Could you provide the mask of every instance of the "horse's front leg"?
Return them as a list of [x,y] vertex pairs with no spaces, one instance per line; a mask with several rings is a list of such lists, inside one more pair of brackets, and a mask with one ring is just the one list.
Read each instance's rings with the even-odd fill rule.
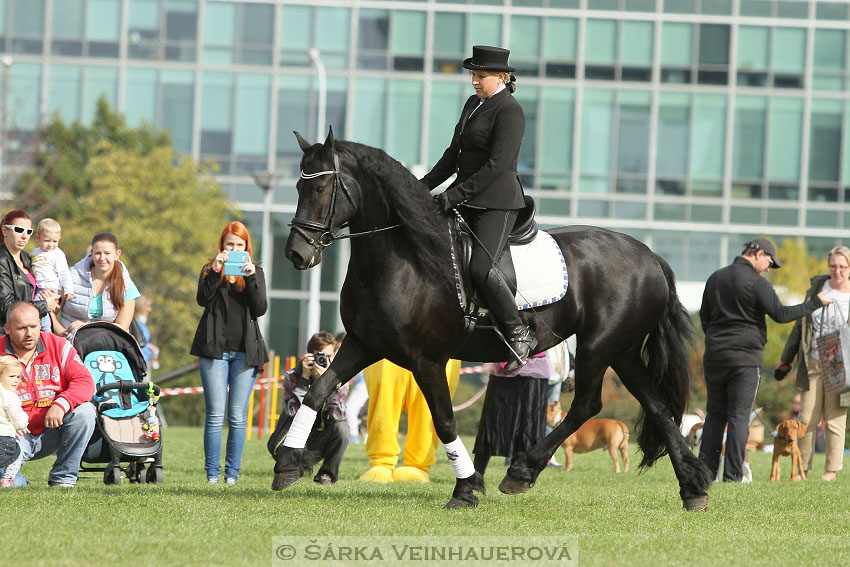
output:
[[281,446],[276,450],[275,457],[274,478],[272,484],[272,490],[282,490],[296,483],[303,474],[311,470],[315,460],[305,448],[319,410],[331,394],[339,387],[347,382],[360,371],[378,360],[377,356],[373,354],[355,337],[349,334],[329,367],[311,386],[290,425]]
[[425,398],[431,413],[436,432],[443,446],[456,478],[456,485],[451,498],[445,506],[450,509],[478,506],[479,501],[474,491],[484,493],[485,489],[482,475],[475,470],[472,460],[457,433],[456,424],[452,408],[450,391],[447,383],[445,369],[447,360],[437,361],[421,360],[418,368],[413,370],[415,379]]

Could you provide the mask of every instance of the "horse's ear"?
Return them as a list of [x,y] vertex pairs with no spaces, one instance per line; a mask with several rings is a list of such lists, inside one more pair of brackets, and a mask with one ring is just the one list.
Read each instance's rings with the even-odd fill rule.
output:
[[324,143],[323,150],[326,152],[334,153],[334,138],[332,128],[332,126],[329,126],[329,132],[327,137]]
[[295,135],[300,147],[305,154],[309,148],[310,149],[313,146],[301,136],[299,132],[293,131],[294,135]]

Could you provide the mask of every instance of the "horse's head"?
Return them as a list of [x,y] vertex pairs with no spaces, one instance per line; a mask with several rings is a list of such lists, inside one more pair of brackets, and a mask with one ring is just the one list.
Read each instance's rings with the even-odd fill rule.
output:
[[294,264],[295,268],[304,270],[319,264],[322,258],[322,250],[334,240],[336,232],[345,226],[355,212],[354,197],[350,189],[356,186],[356,182],[347,174],[348,181],[344,181],[340,158],[335,149],[333,133],[331,128],[324,144],[310,144],[298,132],[294,133],[304,154],[301,161],[301,177],[296,186],[298,191],[298,201],[295,216],[290,223],[291,229],[285,250],[286,257]]

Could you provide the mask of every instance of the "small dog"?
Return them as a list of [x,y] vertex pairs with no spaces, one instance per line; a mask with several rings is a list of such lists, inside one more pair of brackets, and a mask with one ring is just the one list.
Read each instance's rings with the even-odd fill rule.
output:
[[[607,448],[615,467],[615,473],[619,473],[621,469],[617,453],[618,448],[623,459],[623,471],[628,473],[629,467],[628,444],[629,431],[625,423],[612,419],[592,419],[587,421],[576,431],[565,440],[562,445],[565,455],[565,468],[568,472],[572,467],[573,453],[586,453],[603,447]],[[547,424],[554,428],[562,421],[565,415],[562,411],[559,402],[555,401],[547,407]]]
[[774,446],[773,459],[770,478],[771,483],[779,480],[781,474],[779,460],[781,456],[791,456],[792,464],[791,480],[794,481],[798,480],[798,470],[800,479],[806,480],[806,473],[802,467],[802,458],[797,439],[802,437],[806,432],[807,428],[806,424],[792,419],[781,421],[777,427],[777,435],[774,439]]

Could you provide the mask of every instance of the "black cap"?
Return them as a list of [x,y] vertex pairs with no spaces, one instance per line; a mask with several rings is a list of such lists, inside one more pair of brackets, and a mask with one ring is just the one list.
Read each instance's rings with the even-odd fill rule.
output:
[[497,47],[477,45],[473,47],[473,57],[464,60],[462,64],[464,68],[472,70],[483,70],[505,72],[512,72],[516,70],[508,64],[509,50]]
[[776,250],[774,244],[769,240],[765,238],[757,238],[745,244],[745,250],[752,250],[756,251],[761,250],[771,258],[770,268],[775,269],[783,267],[776,257]]

